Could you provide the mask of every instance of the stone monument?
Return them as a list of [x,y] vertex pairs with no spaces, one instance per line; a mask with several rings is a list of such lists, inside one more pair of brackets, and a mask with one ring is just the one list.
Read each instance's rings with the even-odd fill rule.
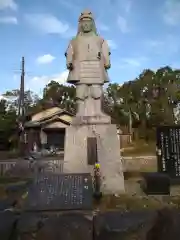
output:
[[77,113],[73,120],[71,125],[66,131],[65,148],[64,171],[66,173],[84,173],[88,172],[93,173],[93,166],[88,165],[87,156],[87,137],[95,137],[97,142],[97,156],[101,167],[102,191],[105,193],[116,193],[124,191],[124,181],[121,157],[120,154],[120,144],[118,139],[116,125],[111,124],[111,118],[102,111],[101,105],[103,94],[103,87],[104,83],[109,82],[107,71],[110,67],[110,53],[108,45],[106,41],[98,35],[92,13],[86,10],[80,14],[77,36],[71,40],[65,54],[67,67],[69,71],[67,82],[76,85],[76,91]]

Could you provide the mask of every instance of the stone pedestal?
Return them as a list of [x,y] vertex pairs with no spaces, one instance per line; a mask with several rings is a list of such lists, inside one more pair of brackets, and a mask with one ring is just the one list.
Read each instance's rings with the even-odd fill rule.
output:
[[87,137],[97,137],[97,144],[98,160],[100,163],[101,168],[102,184],[102,189],[103,193],[119,193],[124,192],[124,185],[123,168],[120,153],[120,144],[118,139],[116,125],[108,124],[95,124],[97,125],[89,124],[83,125],[72,125],[66,129],[65,149],[64,170],[65,173],[85,173],[89,172],[93,174],[93,166],[88,165],[87,156]]

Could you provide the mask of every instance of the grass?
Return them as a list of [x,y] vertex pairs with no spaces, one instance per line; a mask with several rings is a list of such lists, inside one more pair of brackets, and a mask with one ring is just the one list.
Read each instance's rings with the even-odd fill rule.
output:
[[165,207],[175,208],[180,207],[180,197],[164,197],[163,200],[157,197],[145,196],[132,195],[128,194],[124,194],[119,196],[108,195],[103,197],[101,202],[102,203],[98,204],[95,203],[95,207],[99,209],[100,211],[115,210],[119,210],[124,211],[148,209],[149,210],[156,210],[161,209]]
[[0,184],[9,184],[19,182],[23,180],[21,178],[13,177],[0,177]]
[[155,142],[149,142],[148,144],[143,141],[140,141],[136,142],[131,144],[130,143],[128,147],[124,148],[122,152],[122,156],[146,156],[151,155],[151,156],[156,154],[156,146]]
[[140,172],[136,171],[132,171],[130,172],[124,172],[124,179],[126,180],[134,178],[142,178],[143,173],[145,173],[145,171]]
[[6,198],[7,195],[6,194],[5,187],[0,185],[0,199],[2,199]]
[[[157,170],[157,160],[155,152],[155,144],[153,143],[148,144],[150,145],[144,144],[143,142],[140,142],[132,144],[130,148],[125,148],[123,152],[122,151],[122,156],[126,158],[123,159],[124,166],[125,168],[125,172],[130,175],[132,174],[147,172],[156,172]],[[149,155],[150,157],[149,159],[148,157]]]
[[0,162],[1,160],[14,159],[19,158],[20,155],[18,151],[17,150],[15,151],[10,150],[8,151],[0,151]]
[[14,177],[0,177],[0,199],[3,199],[7,197],[6,188],[11,185],[13,184],[14,185],[25,184],[23,183],[27,182],[27,179]]

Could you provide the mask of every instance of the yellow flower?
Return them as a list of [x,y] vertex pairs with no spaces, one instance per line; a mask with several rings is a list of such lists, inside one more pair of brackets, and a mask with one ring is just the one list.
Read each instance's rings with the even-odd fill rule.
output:
[[100,164],[98,163],[96,163],[95,166],[96,168],[100,168]]

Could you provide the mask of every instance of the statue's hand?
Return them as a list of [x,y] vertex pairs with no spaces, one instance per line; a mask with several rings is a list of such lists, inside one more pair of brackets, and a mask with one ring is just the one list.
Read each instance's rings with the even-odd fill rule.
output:
[[68,63],[67,65],[67,69],[70,70],[74,69],[73,68],[73,64],[72,63]]
[[105,65],[105,69],[107,69],[107,70],[111,68],[111,64],[107,64],[109,65]]

